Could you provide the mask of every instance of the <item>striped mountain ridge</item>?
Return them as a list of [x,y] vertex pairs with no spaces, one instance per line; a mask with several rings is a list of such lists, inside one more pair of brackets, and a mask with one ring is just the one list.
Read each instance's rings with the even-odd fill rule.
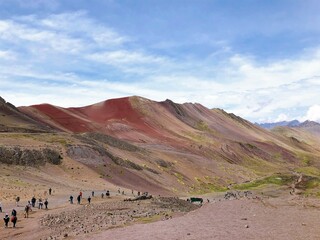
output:
[[51,129],[35,120],[22,112],[12,104],[8,102],[7,102],[2,98],[0,96],[0,132],[47,132],[51,130]]
[[209,130],[215,136],[241,140],[246,139],[273,138],[270,133],[233,114],[229,114],[221,109],[209,109],[197,103],[191,103],[177,104],[169,100],[158,102],[135,96],[108,100],[84,107],[78,107],[64,108],[47,104],[43,104],[26,107],[19,107],[20,111],[38,121],[46,124],[61,131],[77,133],[88,132],[102,132],[108,134],[121,136],[127,134],[126,129],[148,136],[152,136],[156,138],[165,138],[178,136],[182,136],[184,131],[200,131]]
[[[303,159],[308,158],[308,162],[314,167],[319,167],[318,159],[320,152],[318,140],[310,135],[306,138],[304,134],[297,132],[284,134],[264,129],[238,116],[220,109],[209,109],[198,103],[189,103],[177,104],[170,100],[159,102],[136,96],[115,99],[111,99],[83,107],[73,107],[67,108],[46,104],[18,107],[17,111],[21,116],[25,116],[39,127],[45,126],[50,129],[47,144],[52,144],[60,149],[67,157],[88,167],[113,184],[136,189],[136,184],[150,190],[161,189],[165,192],[186,192],[199,191],[208,192],[235,182],[242,182],[278,172],[287,171],[303,167]],[[53,142],[52,138],[60,138]]]
[[62,131],[74,133],[97,132],[105,134],[134,143],[157,143],[166,144],[172,146],[179,146],[183,148],[189,145],[200,145],[214,151],[221,152],[225,145],[229,148],[234,145],[238,147],[240,143],[255,145],[260,148],[266,148],[265,152],[269,152],[273,149],[283,148],[284,153],[292,148],[290,141],[259,127],[254,124],[231,113],[228,113],[221,109],[209,109],[197,103],[191,103],[177,104],[170,100],[159,102],[136,96],[115,99],[111,99],[87,106],[75,108],[64,108],[55,106],[48,104],[43,104],[19,108],[22,112],[40,122]]

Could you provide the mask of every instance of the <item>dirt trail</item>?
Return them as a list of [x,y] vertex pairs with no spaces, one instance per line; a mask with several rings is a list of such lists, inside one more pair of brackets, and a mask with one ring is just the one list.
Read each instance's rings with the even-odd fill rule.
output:
[[239,200],[224,200],[223,196],[207,196],[210,202],[203,205],[200,209],[192,210],[186,202],[172,197],[170,201],[158,199],[138,202],[123,202],[124,197],[130,197],[112,193],[112,199],[102,199],[97,191],[92,204],[88,207],[86,198],[90,193],[85,191],[83,201],[81,205],[67,203],[68,195],[55,195],[50,199],[49,210],[34,209],[28,219],[23,218],[22,212],[23,208],[19,206],[19,221],[16,229],[10,228],[0,228],[1,239],[31,240],[38,239],[98,239],[136,240],[145,239],[155,239],[178,240],[183,239],[192,240],[215,239],[219,240],[230,239],[248,240],[252,239],[273,240],[283,239],[298,240],[302,239],[309,240],[320,239],[320,229],[318,225],[320,221],[320,199],[315,199],[289,195],[288,193],[276,198],[262,197],[247,198],[243,197]]
[[101,239],[134,240],[147,239],[160,240],[164,239],[169,240],[178,240],[182,239],[191,240],[227,240],[231,239],[244,240],[256,239],[265,240],[282,240],[286,239],[295,240],[313,240],[320,239],[320,230],[319,226],[320,218],[320,203],[318,199],[314,200],[306,200],[295,197],[291,199],[284,198],[272,199],[265,199],[263,204],[262,200],[253,199],[218,201],[218,202],[206,204],[198,210],[189,213],[183,216],[165,221],[154,222],[156,223],[134,225],[123,229],[113,229],[97,234],[83,237],[78,239],[89,239],[96,240]]
[[[29,214],[28,218],[24,218],[24,208],[28,201],[20,201],[17,207],[13,202],[9,202],[2,203],[3,211],[0,215],[2,221],[6,213],[8,213],[10,217],[12,209],[15,209],[17,212],[18,221],[15,228],[12,227],[11,221],[8,228],[4,228],[0,233],[1,235],[0,239],[13,239],[14,236],[15,239],[28,240],[28,239],[32,240],[41,238],[46,239],[46,237],[50,235],[50,230],[42,226],[41,225],[39,220],[49,214],[59,214],[65,211],[74,209],[79,208],[87,204],[87,196],[91,195],[91,192],[87,191],[83,193],[83,197],[84,196],[80,205],[76,204],[70,204],[69,199],[70,195],[62,194],[54,194],[47,197],[49,202],[47,210],[38,208],[38,200],[35,206]],[[106,199],[101,199],[101,195],[102,191],[95,191],[95,197],[92,198],[92,203],[98,203],[104,201],[111,201]],[[118,199],[118,201],[124,197],[118,196],[115,192],[111,192],[112,198],[113,201]],[[71,193],[74,197],[74,203],[76,203],[76,195],[79,194]]]

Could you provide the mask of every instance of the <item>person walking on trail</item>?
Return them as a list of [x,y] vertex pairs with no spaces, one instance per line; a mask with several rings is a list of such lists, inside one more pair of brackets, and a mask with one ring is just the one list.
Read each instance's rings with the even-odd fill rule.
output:
[[52,192],[52,188],[50,186],[49,190],[49,194],[50,196]]
[[79,194],[77,198],[77,201],[79,205],[81,200],[81,195]]
[[20,200],[20,197],[18,195],[16,198],[16,204],[17,208]]
[[104,197],[104,193],[101,194],[102,200]]
[[25,218],[28,218],[29,214],[30,210],[31,212],[32,210],[29,204],[28,203],[25,207]]
[[81,190],[79,194],[80,198],[82,198],[82,192]]
[[11,221],[13,224],[14,229],[16,227],[17,217],[17,213],[15,209],[13,209],[11,215]]
[[72,203],[73,205],[73,196],[71,194],[69,200],[71,205]]
[[94,191],[92,191],[92,197],[94,197]]
[[16,210],[14,208],[11,213],[11,216],[16,216],[17,214]]
[[11,217],[11,221],[13,224],[13,228],[17,227],[16,226],[17,218],[17,216],[13,216]]
[[8,226],[8,224],[10,220],[9,216],[6,212],[4,219],[3,217],[5,225],[6,229]]
[[30,201],[29,200],[27,204],[29,207],[30,210],[32,207],[32,205]]
[[0,201],[0,212],[2,212],[2,203]]
[[44,203],[45,207],[45,209],[48,209],[48,200],[46,199]]
[[89,205],[91,202],[91,197],[89,195],[88,200],[87,198]]
[[33,207],[35,207],[36,200],[37,199],[33,196],[31,200],[32,206]]
[[42,197],[41,199],[40,197],[38,201],[39,207],[39,209],[42,209],[43,207]]

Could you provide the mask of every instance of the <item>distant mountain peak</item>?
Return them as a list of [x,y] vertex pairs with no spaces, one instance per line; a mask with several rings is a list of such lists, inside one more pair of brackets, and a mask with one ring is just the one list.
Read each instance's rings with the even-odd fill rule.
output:
[[320,127],[320,124],[319,123],[314,121],[307,120],[302,123],[298,125],[300,126],[298,127]]
[[283,121],[271,123],[254,123],[257,125],[263,128],[268,129],[272,129],[272,128],[281,126],[294,127],[299,126],[301,123],[297,120],[294,120],[290,121]]
[[283,121],[271,123],[254,123],[257,125],[263,128],[267,129],[271,129],[275,127],[294,127],[305,128],[316,127],[320,127],[320,125],[318,122],[307,120],[303,122],[299,122],[298,120],[293,120],[291,121]]

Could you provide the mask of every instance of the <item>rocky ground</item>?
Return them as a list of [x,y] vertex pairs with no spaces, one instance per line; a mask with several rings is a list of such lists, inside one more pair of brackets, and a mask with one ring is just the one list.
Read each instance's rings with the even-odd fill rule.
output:
[[[191,204],[184,199],[172,197],[156,197],[147,200],[133,201],[124,201],[124,199],[133,198],[132,194],[123,195],[113,191],[111,198],[102,198],[98,191],[89,205],[86,198],[91,192],[84,192],[84,198],[80,205],[67,203],[67,195],[56,195],[51,196],[48,210],[33,209],[28,219],[23,217],[23,206],[18,207],[18,221],[17,228],[1,228],[0,231],[1,239],[19,239],[23,240],[46,239],[113,239],[122,240],[155,239],[178,240],[183,239],[192,240],[215,239],[219,240],[230,239],[252,239],[273,240],[292,239],[297,240],[304,239],[309,240],[320,239],[320,229],[318,225],[320,221],[320,200],[316,198],[308,198],[301,195],[290,195],[288,191],[270,189],[267,191],[254,193],[248,197],[233,198],[225,199],[223,194],[204,196],[204,201],[202,206],[196,203]],[[7,210],[15,206],[6,206]],[[5,213],[0,213],[2,218]]]
[[319,199],[305,198],[298,196],[284,196],[277,198],[254,198],[250,199],[244,198],[238,200],[234,199],[230,200],[215,200],[209,203],[204,204],[200,209],[188,213],[182,216],[170,219],[166,221],[160,221],[148,224],[137,224],[119,229],[111,229],[100,233],[83,236],[77,239],[87,239],[96,240],[100,239],[135,240],[145,239],[162,240],[226,240],[234,239],[241,240],[315,240],[320,239],[320,230],[319,226],[320,218],[320,203]]
[[[135,199],[132,195],[124,195],[112,192],[112,197],[108,198],[101,198],[101,193],[97,192],[90,205],[85,197],[80,204],[71,204],[67,202],[68,196],[58,195],[51,196],[48,210],[34,208],[28,218],[24,218],[23,212],[24,206],[21,204],[17,207],[12,204],[9,207],[6,203],[6,208],[10,209],[9,214],[13,207],[18,211],[18,222],[16,228],[12,228],[11,222],[8,228],[3,229],[0,233],[2,239],[11,239],[15,236],[15,239],[31,240],[38,239],[77,239],[80,237],[109,230],[114,228],[123,227],[138,223],[150,223],[156,221],[167,220],[199,208],[200,205],[190,203],[185,200],[173,197],[155,197],[146,200],[132,201],[123,201],[126,199]],[[85,192],[84,196],[88,196],[90,192]],[[5,213],[0,213],[2,218]]]
[[167,197],[157,197],[149,200],[131,201],[114,200],[110,201],[83,205],[73,209],[59,213],[47,215],[40,219],[41,226],[48,227],[51,231],[50,236],[46,237],[46,239],[61,239],[67,237],[76,237],[84,234],[95,233],[117,227],[124,227],[138,222],[143,223],[153,222],[153,221],[170,219],[178,213],[184,213],[198,208],[199,206],[177,198]]

